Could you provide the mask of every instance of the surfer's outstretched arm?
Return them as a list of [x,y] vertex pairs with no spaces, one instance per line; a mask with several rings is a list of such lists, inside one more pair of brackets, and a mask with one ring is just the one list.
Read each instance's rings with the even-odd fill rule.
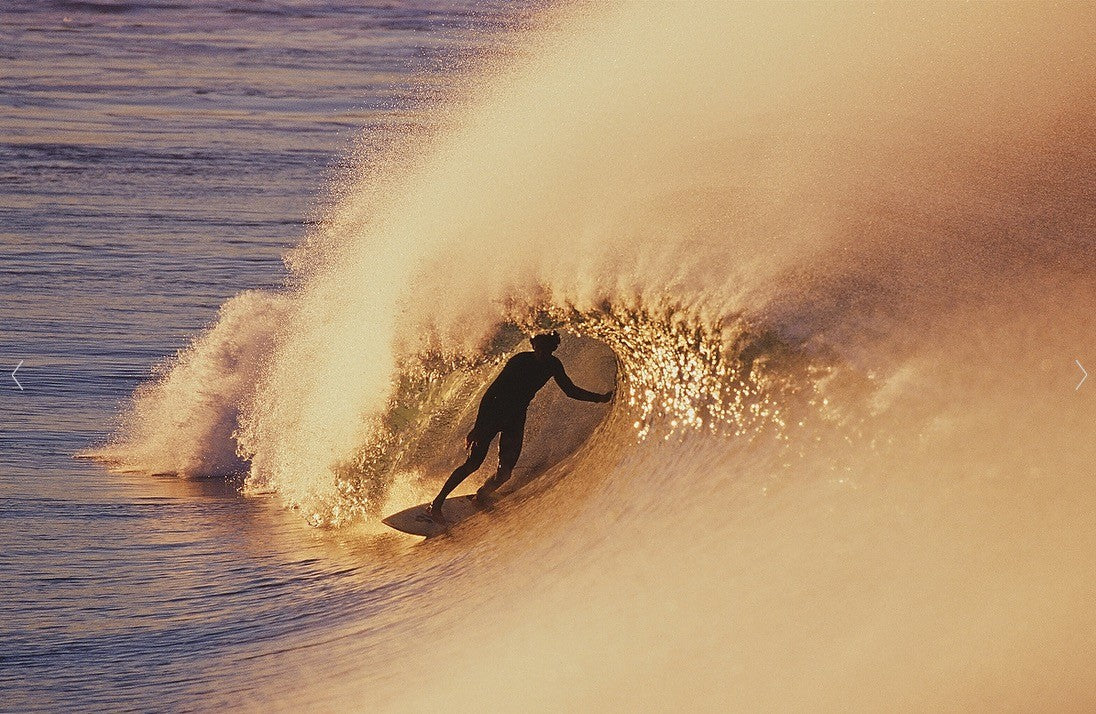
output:
[[608,402],[612,396],[612,391],[602,394],[589,391],[581,388],[575,385],[566,373],[562,363],[557,361],[558,367],[554,372],[553,377],[560,388],[570,398],[582,401],[593,402]]

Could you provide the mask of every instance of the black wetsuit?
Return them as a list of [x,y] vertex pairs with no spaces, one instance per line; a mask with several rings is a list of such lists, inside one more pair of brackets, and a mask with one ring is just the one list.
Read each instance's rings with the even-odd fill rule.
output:
[[567,396],[578,400],[596,402],[607,401],[607,396],[581,389],[570,380],[560,360],[551,354],[540,356],[534,351],[526,351],[512,357],[482,397],[476,421],[468,437],[471,452],[467,461],[453,472],[435,501],[438,506],[455,487],[482,465],[494,436],[500,433],[499,450],[499,471],[480,488],[480,494],[489,494],[507,479],[521,452],[527,409],[535,395],[550,379],[554,379]]

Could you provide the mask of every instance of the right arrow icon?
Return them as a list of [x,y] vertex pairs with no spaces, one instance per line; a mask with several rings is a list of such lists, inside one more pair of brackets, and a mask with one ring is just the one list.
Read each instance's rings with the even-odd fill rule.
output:
[[1075,391],[1077,391],[1087,378],[1087,372],[1078,360],[1075,360],[1075,362],[1083,373],[1083,376],[1079,383],[1075,386]]

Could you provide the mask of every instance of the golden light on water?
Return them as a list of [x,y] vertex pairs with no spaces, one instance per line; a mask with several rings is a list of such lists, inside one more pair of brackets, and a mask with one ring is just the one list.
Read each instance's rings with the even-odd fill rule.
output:
[[[330,680],[413,707],[502,708],[516,701],[589,709],[723,707],[783,711],[811,704],[834,710],[986,708],[988,702],[1035,709],[1052,692],[1061,710],[1091,703],[1092,641],[1092,405],[1081,393],[1048,391],[1057,361],[1071,367],[1077,345],[1091,345],[1092,247],[1092,9],[1079,5],[668,5],[624,4],[589,26],[580,23],[513,76],[483,80],[496,94],[387,181],[363,181],[291,261],[303,287],[275,298],[245,297],[226,305],[220,323],[181,359],[169,388],[147,392],[151,427],[136,434],[137,457],[208,453],[210,429],[164,430],[168,420],[242,424],[232,435],[250,460],[251,478],[320,527],[369,521],[432,490],[458,460],[476,402],[500,362],[542,328],[566,332],[564,364],[583,373],[582,386],[619,389],[614,406],[559,404],[550,386],[534,402],[521,463],[529,489],[459,532],[375,565],[395,582],[379,609],[409,624],[392,637],[413,642],[397,666],[384,659]],[[383,651],[371,619],[337,654]],[[195,387],[213,383],[220,402],[194,404]],[[263,369],[228,370],[225,352]]]

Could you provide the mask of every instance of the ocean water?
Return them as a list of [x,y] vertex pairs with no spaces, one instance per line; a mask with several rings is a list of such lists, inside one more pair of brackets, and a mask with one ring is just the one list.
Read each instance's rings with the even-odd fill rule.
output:
[[[3,385],[0,466],[0,710],[702,710],[725,711],[1090,710],[1096,702],[1094,395],[1082,371],[1096,360],[1096,41],[1096,13],[1090,5],[582,4],[242,2],[10,4],[4,6],[0,366],[19,373]],[[570,402],[550,384],[533,404],[515,480],[497,507],[428,542],[390,531],[380,518],[431,497],[457,462],[483,386],[531,332],[560,329],[560,357],[579,386],[617,392],[610,406]]]

